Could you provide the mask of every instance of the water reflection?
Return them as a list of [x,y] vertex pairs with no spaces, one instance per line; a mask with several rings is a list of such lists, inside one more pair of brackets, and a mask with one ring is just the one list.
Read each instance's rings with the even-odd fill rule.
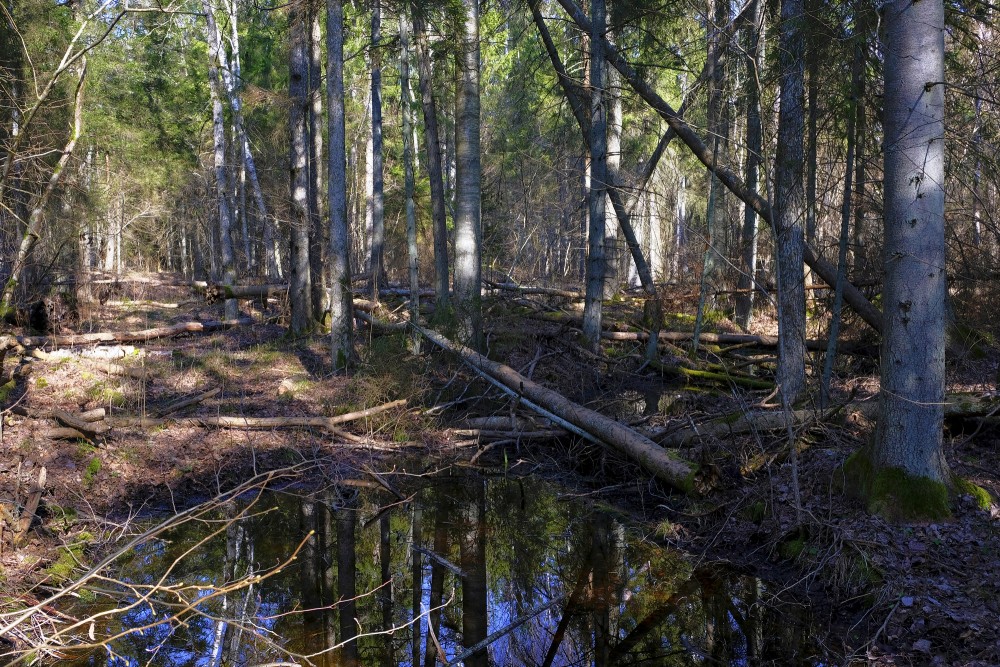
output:
[[[380,490],[340,487],[310,494],[268,493],[255,502],[232,503],[211,520],[188,523],[136,550],[117,572],[119,605],[124,607],[147,594],[143,603],[94,625],[94,635],[116,636],[105,649],[78,660],[77,664],[238,666],[267,664],[366,665],[429,667],[436,664],[548,666],[821,664],[808,640],[808,619],[802,609],[776,606],[764,582],[714,568],[694,568],[682,555],[645,541],[608,513],[585,503],[561,499],[554,488],[540,481],[451,477],[435,479],[405,503]],[[234,585],[282,564],[301,545],[293,565],[248,585]],[[91,606],[72,610],[78,618],[96,610]]]

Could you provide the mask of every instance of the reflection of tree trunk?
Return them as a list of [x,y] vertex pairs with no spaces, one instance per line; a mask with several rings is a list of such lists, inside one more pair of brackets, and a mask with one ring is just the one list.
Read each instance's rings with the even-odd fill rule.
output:
[[[463,645],[468,648],[485,639],[488,631],[487,618],[487,579],[485,546],[486,548],[486,520],[485,483],[477,481],[461,512],[462,530],[460,537],[460,551],[461,567],[465,574],[462,583],[463,608],[462,613]],[[478,653],[468,657],[464,663],[467,667],[488,667],[488,652],[485,648]]]
[[[332,553],[333,545],[336,538],[336,529],[332,508],[335,504],[336,498],[335,493],[330,490],[325,497],[325,501],[319,505],[318,530],[318,563],[321,568],[321,601],[324,608],[323,613],[323,636],[322,649],[328,649],[336,644],[335,612],[337,571],[335,560]],[[320,665],[333,665],[333,657],[330,653],[326,653]]]
[[551,667],[568,628],[569,622],[580,610],[586,591],[586,586],[590,578],[592,561],[589,555],[581,566],[581,570],[573,590],[570,595],[543,662],[541,667]]
[[422,510],[418,504],[414,503],[412,511],[411,541],[412,573],[412,602],[411,653],[412,667],[420,667],[420,639],[423,634],[422,629],[421,611],[420,607],[422,599],[422,560],[419,550],[421,546],[421,528]]
[[605,515],[595,517],[592,536],[592,588],[591,593],[593,609],[594,649],[594,667],[605,667],[608,663],[611,637],[610,624],[610,612],[613,582],[610,575],[614,564],[614,545],[611,530],[611,518]]
[[[437,562],[431,560],[431,577],[429,599],[429,612],[428,621],[430,632],[436,636],[440,637],[440,624],[441,614],[440,607],[442,603],[444,583],[444,568]],[[435,520],[433,549],[436,554],[444,555],[448,553],[448,537],[445,517],[449,514],[444,507],[439,507]],[[428,637],[426,641],[424,664],[429,667],[435,664],[437,653],[432,640]]]
[[[355,537],[356,515],[356,495],[345,495],[337,513],[337,561],[341,640],[345,642],[340,651],[340,664],[346,667],[353,667],[359,664],[357,642],[353,639],[357,635],[356,574]],[[354,493],[348,490],[344,493]]]
[[391,667],[395,664],[392,637],[390,633],[393,626],[392,611],[393,601],[391,563],[391,547],[389,513],[384,513],[379,521],[380,531],[380,545],[379,549],[381,578],[381,587],[379,595],[382,619],[382,630],[387,633],[382,640],[383,651],[382,662],[385,667]]
[[304,608],[303,619],[303,640],[305,652],[310,653],[320,650],[323,633],[323,614],[320,610],[324,603],[318,564],[322,554],[318,530],[317,504],[312,497],[302,499],[300,507],[300,530],[302,535],[308,535],[310,531],[318,531],[306,541],[300,555],[302,603]]

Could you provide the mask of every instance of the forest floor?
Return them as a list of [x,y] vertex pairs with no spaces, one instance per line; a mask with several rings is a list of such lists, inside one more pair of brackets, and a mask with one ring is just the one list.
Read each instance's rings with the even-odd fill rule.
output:
[[[838,469],[848,455],[872,437],[873,425],[863,412],[845,408],[834,420],[811,422],[797,430],[800,522],[786,432],[762,432],[690,439],[677,453],[711,471],[710,490],[696,498],[674,494],[618,455],[571,438],[490,445],[460,423],[471,417],[508,417],[517,407],[441,352],[411,355],[404,336],[378,336],[359,330],[360,362],[349,377],[330,375],[325,338],[290,339],[279,322],[267,323],[281,309],[242,302],[256,323],[219,332],[161,339],[142,344],[48,349],[5,399],[0,447],[0,500],[24,502],[45,467],[45,490],[35,524],[20,548],[0,547],[0,613],[43,594],[39,586],[56,584],[87,553],[73,546],[92,540],[96,517],[128,518],[157,507],[184,506],[227,489],[254,473],[307,460],[323,460],[335,476],[390,470],[401,455],[422,457],[429,468],[449,460],[488,467],[522,463],[623,507],[663,542],[700,558],[723,560],[804,594],[829,630],[818,640],[838,664],[915,665],[1000,665],[1000,512],[981,508],[971,497],[956,498],[953,518],[936,523],[892,524],[865,512],[861,504],[838,491]],[[768,395],[716,384],[685,385],[643,366],[641,343],[610,342],[599,359],[578,348],[571,324],[531,319],[525,307],[500,298],[488,303],[488,355],[581,403],[659,439],[714,416],[745,412]],[[49,438],[54,422],[39,416],[54,409],[76,413],[103,407],[110,418],[153,415],[175,401],[215,389],[218,393],[177,412],[177,416],[331,417],[405,398],[409,405],[343,424],[341,434],[289,428],[242,430],[178,424],[117,426],[89,442]],[[137,275],[102,294],[102,302],[75,322],[56,322],[58,333],[135,330],[188,321],[219,319],[221,307],[208,304],[172,276]],[[1000,435],[989,422],[965,423],[948,422],[947,457],[954,471],[1000,498]],[[995,394],[998,351],[987,349],[949,361],[949,391]],[[843,363],[834,396],[858,405],[877,393],[877,361],[857,356]],[[628,302],[611,307],[610,318],[630,319]],[[713,331],[737,331],[727,320],[715,320]],[[755,333],[773,334],[773,322],[759,321]],[[676,315],[671,328],[690,327],[690,317]],[[668,303],[667,312],[691,311],[691,304]],[[132,375],[108,374],[125,365]]]

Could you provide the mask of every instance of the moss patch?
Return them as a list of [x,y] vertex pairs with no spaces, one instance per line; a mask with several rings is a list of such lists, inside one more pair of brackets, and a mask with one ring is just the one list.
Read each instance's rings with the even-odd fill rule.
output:
[[64,547],[61,556],[45,570],[52,583],[63,583],[71,579],[75,570],[82,564],[85,547],[95,538],[89,532],[82,532],[76,536],[73,543]]
[[965,479],[955,476],[953,482],[957,493],[971,496],[979,508],[983,510],[990,510],[993,500],[989,492],[985,489]]
[[915,477],[898,468],[875,469],[867,448],[862,448],[848,458],[842,469],[845,493],[865,500],[869,512],[881,515],[892,521],[940,520],[951,516],[949,489],[946,484],[921,477]]

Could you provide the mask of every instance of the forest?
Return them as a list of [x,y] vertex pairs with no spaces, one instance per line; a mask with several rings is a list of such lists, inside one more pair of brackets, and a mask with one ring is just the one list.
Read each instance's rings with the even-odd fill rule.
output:
[[983,0],[325,0],[0,0],[0,660],[9,665],[319,666],[388,665],[1000,665],[1000,325],[992,306],[1000,302],[1000,46],[994,41],[997,7]]

